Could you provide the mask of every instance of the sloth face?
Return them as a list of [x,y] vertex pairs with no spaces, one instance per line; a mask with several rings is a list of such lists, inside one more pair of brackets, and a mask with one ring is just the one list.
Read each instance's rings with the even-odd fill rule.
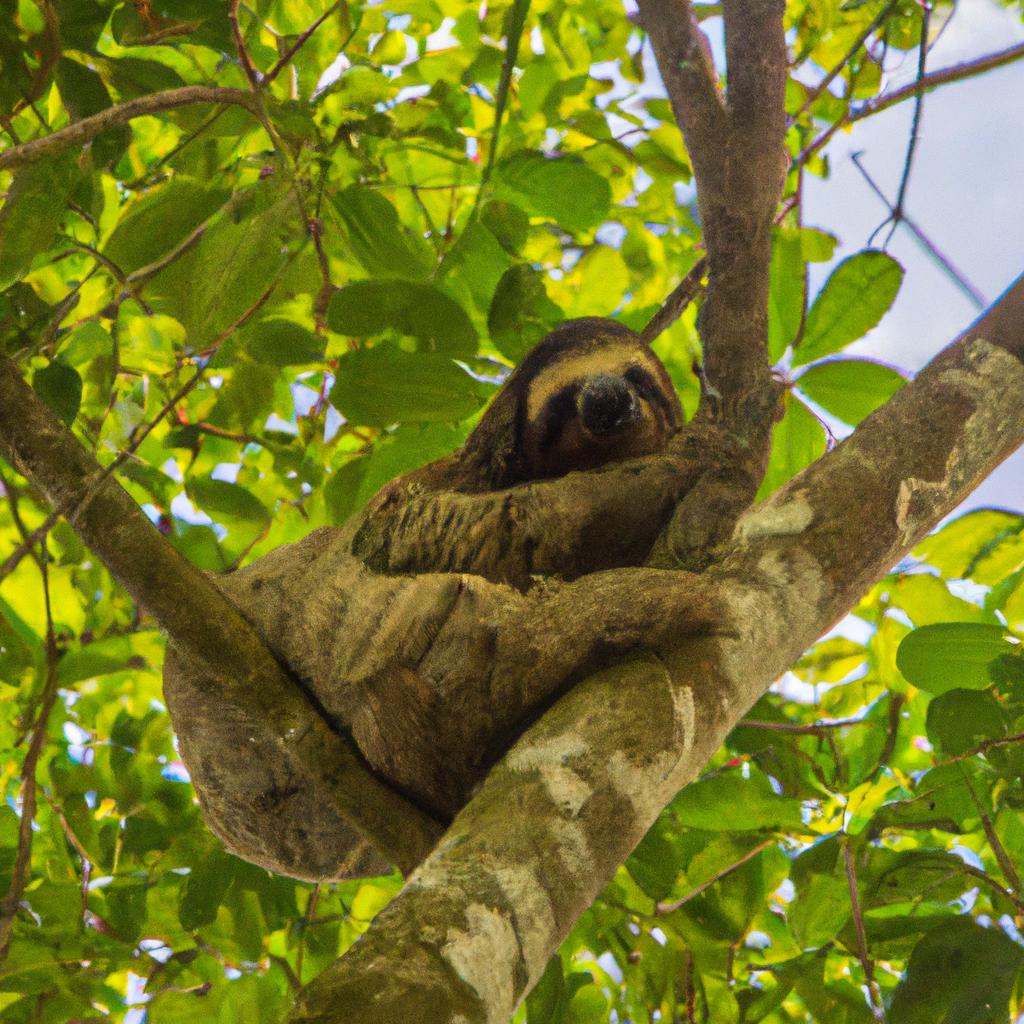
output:
[[570,322],[544,340],[524,361],[520,386],[517,442],[523,479],[553,477],[659,451],[683,421],[678,398],[662,364],[637,335],[613,322],[594,319]]
[[531,480],[550,478],[660,451],[684,421],[679,399],[664,366],[639,335],[614,321],[601,318],[584,318],[566,322],[549,334],[529,352],[504,385],[460,450],[401,479],[423,489],[475,493],[505,489]]
[[679,423],[670,396],[666,396],[648,369],[640,365],[630,365],[617,374],[602,372],[580,376],[557,390],[527,421],[522,441],[531,476],[537,478],[557,476],[576,470],[590,469],[612,461],[646,455],[660,450]]

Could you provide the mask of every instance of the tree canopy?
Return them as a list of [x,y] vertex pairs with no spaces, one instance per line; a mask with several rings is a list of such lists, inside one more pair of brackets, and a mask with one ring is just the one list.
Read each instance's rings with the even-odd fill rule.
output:
[[[706,288],[705,237],[691,186],[700,156],[687,150],[651,55],[656,26],[606,0],[386,1],[376,5],[315,0],[0,0],[0,351],[186,559],[201,570],[226,572],[359,510],[384,483],[457,447],[512,366],[555,325],[572,316],[611,316],[652,336],[691,417],[701,397],[697,314]],[[1024,515],[981,509],[948,523],[863,596],[845,627],[817,643],[749,712],[697,779],[673,800],[555,955],[515,1019],[541,1024],[623,1021],[994,1023],[1024,1012],[1024,657]],[[402,886],[398,874],[317,886],[274,875],[227,854],[203,824],[161,699],[164,638],[72,528],[12,464],[0,470],[0,1016],[14,1024],[119,1021],[135,1024],[282,1021],[298,990],[345,953]],[[930,90],[1024,56],[1024,45],[935,71],[925,48],[955,5],[907,0],[791,0],[786,5],[786,183],[771,237],[768,354],[786,384],[761,498],[772,494],[903,388],[907,374],[843,352],[880,322],[898,293],[904,270],[879,246],[840,261],[812,294],[807,265],[832,262],[836,237],[801,217],[803,176],[829,174],[825,146],[835,133],[898,102],[921,105]],[[887,71],[897,59],[920,62],[912,88],[887,89]],[[694,5],[697,21],[714,33],[725,5]]]

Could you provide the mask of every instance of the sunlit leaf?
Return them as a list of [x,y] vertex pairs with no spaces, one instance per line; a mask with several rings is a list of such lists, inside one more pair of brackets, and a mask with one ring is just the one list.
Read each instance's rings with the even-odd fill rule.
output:
[[772,437],[772,451],[767,472],[758,493],[759,498],[766,497],[823,454],[826,447],[826,438],[824,427],[805,404],[788,393],[785,398],[783,419],[775,425]]
[[892,257],[878,250],[865,250],[842,261],[835,269],[808,311],[801,341],[794,354],[793,365],[799,366],[839,351],[864,335],[878,323],[894,302],[903,278],[903,269]]
[[883,364],[861,359],[840,359],[814,364],[799,376],[797,385],[809,398],[844,422],[855,425],[883,404],[905,384],[905,378],[895,370]]
[[584,163],[571,158],[550,158],[539,152],[522,151],[495,165],[494,180],[499,192],[537,216],[548,217],[570,230],[582,231],[595,226],[608,214],[612,193],[607,182]]
[[7,191],[6,199],[0,213],[0,292],[28,271],[35,255],[45,252],[53,243],[65,214],[64,203],[72,188],[74,177],[74,164],[69,154],[57,159],[32,163],[19,170]]
[[994,683],[988,667],[996,659],[1014,649],[1007,643],[1004,630],[1000,626],[974,623],[943,623],[924,626],[911,632],[901,643],[897,656],[897,667],[911,683],[933,694],[942,694],[957,688],[980,690],[989,688]]
[[476,349],[477,336],[470,320],[458,303],[431,285],[394,280],[355,281],[334,293],[328,309],[328,324],[333,331],[357,337],[370,337],[389,331],[416,338],[422,350],[471,355]]
[[395,207],[382,194],[360,186],[352,185],[332,197],[333,206],[341,218],[352,253],[370,275],[377,276],[404,277],[419,280],[427,276],[433,264],[429,245],[401,226]]
[[438,353],[408,353],[388,344],[348,353],[339,360],[335,383],[329,394],[330,402],[351,422],[371,426],[386,426],[399,422],[450,422],[462,419],[474,412],[483,403],[487,390],[448,357]]

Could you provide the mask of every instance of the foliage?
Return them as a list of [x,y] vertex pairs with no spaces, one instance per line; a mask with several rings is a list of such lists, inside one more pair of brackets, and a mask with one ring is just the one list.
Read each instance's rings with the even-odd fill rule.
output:
[[[162,109],[0,178],[0,350],[18,359],[37,392],[118,477],[176,547],[203,569],[224,570],[348,515],[393,476],[452,450],[511,364],[563,317],[613,314],[639,329],[700,255],[688,156],[641,53],[642,35],[612,0],[480,4],[451,0],[392,0],[377,6],[306,0],[251,0],[238,15],[247,50],[259,70],[281,69],[264,88],[261,118],[232,103]],[[890,1020],[998,1021],[1019,987],[1021,891],[1024,663],[1011,639],[1024,633],[1024,519],[989,511],[960,519],[921,546],[918,562],[874,588],[857,611],[856,628],[820,642],[733,735],[701,781],[681,794],[577,928],[523,1011],[531,1023],[650,1018],[731,1021],[871,1020],[866,992],[890,1005]],[[393,877],[317,889],[255,869],[226,854],[204,829],[176,754],[159,687],[163,640],[62,521],[45,532],[45,563],[24,542],[47,518],[45,505],[12,470],[5,470],[0,525],[0,637],[0,893],[8,891],[29,841],[19,830],[26,768],[39,797],[21,904],[0,908],[11,938],[0,968],[0,1014],[8,1021],[278,1021],[293,991],[349,946],[398,887]],[[858,423],[902,384],[896,370],[841,354],[887,312],[903,274],[889,255],[869,249],[841,263],[809,302],[806,263],[830,261],[835,239],[799,220],[799,175],[828,172],[812,141],[882,88],[886,53],[915,48],[922,32],[920,4],[791,0],[788,16],[795,56],[788,99],[793,167],[772,253],[771,357],[794,370],[764,492],[776,488],[826,449],[821,411],[836,430]],[[10,140],[28,141],[137,97],[190,85],[248,86],[233,40],[227,0],[0,0],[0,120]],[[692,414],[698,393],[692,365],[699,351],[691,308],[657,343]],[[805,82],[846,61],[834,87],[815,95]],[[34,731],[45,741],[36,765],[25,754]]]

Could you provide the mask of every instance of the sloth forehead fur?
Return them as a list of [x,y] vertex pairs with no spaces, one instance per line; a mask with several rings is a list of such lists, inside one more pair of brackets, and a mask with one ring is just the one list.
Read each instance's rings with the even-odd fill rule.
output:
[[555,393],[565,387],[580,383],[588,378],[604,375],[622,377],[629,368],[637,366],[647,367],[654,355],[649,349],[638,347],[630,338],[597,338],[593,347],[571,350],[540,370],[527,389],[525,413],[527,421],[535,422],[547,400]]

